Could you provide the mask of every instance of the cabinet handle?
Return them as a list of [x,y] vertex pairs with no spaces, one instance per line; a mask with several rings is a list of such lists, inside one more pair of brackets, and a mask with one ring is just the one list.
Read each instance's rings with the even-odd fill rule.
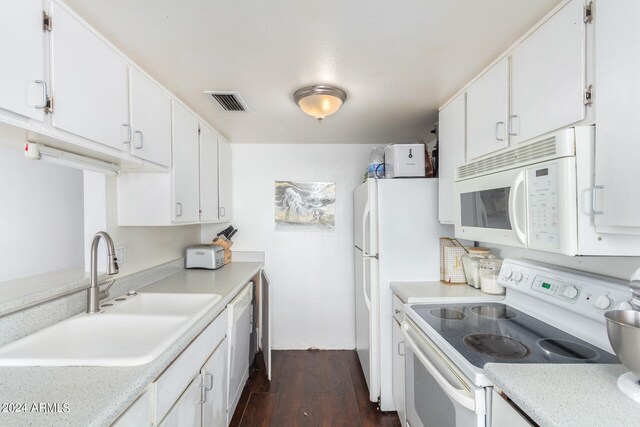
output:
[[[398,355],[403,356],[405,356],[405,343],[406,342],[402,341],[398,343],[398,347],[397,349]],[[401,348],[402,346],[402,350],[401,352]]]
[[495,129],[495,139],[498,141],[504,141],[504,137],[501,138],[499,135],[499,129],[502,124],[503,127],[505,123],[501,121],[500,122],[496,122]]
[[395,309],[395,314],[400,314],[400,310],[399,309]]
[[45,109],[47,106],[48,91],[47,84],[45,81],[41,80],[35,80],[34,82],[37,84],[41,85],[42,91],[42,103],[34,106],[37,109]]
[[604,211],[600,210],[597,210],[596,206],[597,202],[596,201],[597,191],[598,189],[602,189],[605,187],[600,185],[597,185],[592,188],[592,211],[594,214],[599,215],[604,214]]
[[205,371],[205,379],[209,379],[209,381],[210,385],[208,386],[205,385],[205,391],[207,392],[212,390],[214,385],[214,381],[213,374],[210,373]]
[[135,142],[135,137],[134,140],[134,148],[137,149],[142,149],[144,145],[143,136],[143,132],[141,131],[136,131],[135,130],[134,135],[139,135],[138,142],[139,140],[139,145],[136,145]]
[[176,217],[181,217],[183,214],[183,207],[182,203],[178,202],[176,204],[177,211],[176,209]]
[[125,144],[129,144],[131,141],[131,127],[130,125],[125,123],[126,124],[122,124],[122,129],[126,128],[127,132],[126,134],[126,138],[122,137],[122,142]]
[[220,212],[219,217],[222,218],[226,216],[226,209],[224,207],[220,207]]
[[[520,126],[519,116],[517,115],[511,115],[509,118],[509,129],[508,131],[510,136],[516,136],[519,134]],[[517,131],[514,130],[515,126],[513,124],[514,120],[516,120],[518,125],[517,127]]]

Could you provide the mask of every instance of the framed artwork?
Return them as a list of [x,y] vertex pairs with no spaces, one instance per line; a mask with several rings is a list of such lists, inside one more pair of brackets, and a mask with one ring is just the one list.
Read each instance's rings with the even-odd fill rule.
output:
[[275,181],[275,218],[276,230],[301,230],[332,231],[335,226],[335,182],[309,182]]

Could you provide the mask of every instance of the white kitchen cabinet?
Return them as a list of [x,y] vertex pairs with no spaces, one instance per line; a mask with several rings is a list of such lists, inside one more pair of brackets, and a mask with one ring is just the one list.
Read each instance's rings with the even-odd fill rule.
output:
[[173,101],[172,156],[171,174],[158,173],[154,174],[124,173],[118,177],[118,224],[122,226],[160,226],[193,223],[218,222],[230,221],[232,212],[231,193],[231,151],[229,143],[225,141],[211,128],[198,120],[196,116],[179,103]]
[[504,58],[493,66],[467,89],[467,160],[472,160],[504,148],[508,146],[508,134],[507,129],[509,97],[509,58]]
[[173,127],[172,150],[173,160],[172,164],[173,182],[173,221],[190,223],[199,222],[199,120],[180,103],[173,101]]
[[131,68],[130,73],[130,91],[131,123],[125,126],[127,135],[125,140],[130,146],[130,153],[143,159],[165,166],[170,166],[171,160],[171,139],[172,119],[171,100],[162,89],[136,69]]
[[203,222],[217,222],[219,218],[219,211],[218,207],[219,197],[218,164],[218,135],[209,127],[201,123],[200,128],[200,154],[199,158],[200,166],[200,220]]
[[159,427],[198,427],[202,426],[202,406],[201,401],[202,379],[199,374],[191,382],[187,388],[160,424]]
[[438,218],[441,223],[448,224],[454,224],[453,187],[455,169],[466,162],[465,150],[466,146],[466,94],[462,93],[441,110],[439,116],[439,134],[438,151],[439,155],[438,208]]
[[151,425],[150,408],[150,395],[146,390],[114,423],[111,427],[134,427],[147,426]]
[[493,390],[492,391],[491,427],[529,427],[533,425],[525,417],[519,410],[514,407],[500,394]]
[[640,56],[636,54],[640,48],[640,27],[637,23],[637,17],[640,12],[640,2],[633,0],[599,1],[595,10],[594,20],[596,27],[596,74],[595,93],[596,111],[595,194],[595,222],[597,230],[624,233],[631,232],[638,234],[640,225],[640,169],[637,162],[640,157],[640,137],[636,126],[640,113],[640,77]]
[[[405,362],[404,337],[401,328],[402,327],[395,316],[392,325],[392,349],[393,353],[392,358],[392,369],[393,373],[392,384],[393,401],[402,426],[406,426],[405,395]],[[395,301],[399,299],[394,296],[394,307]]]
[[205,426],[222,426],[226,425],[227,417],[226,407],[227,403],[227,392],[226,387],[227,381],[228,367],[226,357],[228,349],[228,339],[225,337],[202,368],[201,372],[203,384],[202,424]]
[[219,216],[220,221],[231,221],[233,214],[232,191],[232,151],[231,146],[228,141],[224,140],[223,138],[219,138],[218,141],[219,170],[218,174],[219,178],[219,207],[220,211]]
[[123,142],[123,125],[129,124],[128,65],[123,58],[94,33],[68,9],[60,3],[53,1],[50,10],[54,24],[51,33],[51,81],[53,101],[52,125],[57,128],[120,150],[129,150]]
[[32,119],[43,120],[47,93],[44,74],[44,56],[43,11],[42,0],[0,0],[0,55],[3,64],[0,68],[0,108]]
[[585,118],[584,94],[586,86],[586,25],[583,18],[584,0],[573,0],[560,9],[513,50],[511,57],[511,111],[507,125],[511,144],[519,143],[578,122]]

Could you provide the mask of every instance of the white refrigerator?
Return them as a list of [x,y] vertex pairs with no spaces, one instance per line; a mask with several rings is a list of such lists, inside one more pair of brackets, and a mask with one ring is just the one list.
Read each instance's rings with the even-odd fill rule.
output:
[[427,178],[369,179],[354,190],[354,207],[356,338],[356,349],[369,389],[371,402],[379,401],[381,411],[395,411],[392,394],[392,293],[390,281],[439,281],[439,237],[451,235],[453,230],[449,227],[440,225],[437,218],[438,180]]

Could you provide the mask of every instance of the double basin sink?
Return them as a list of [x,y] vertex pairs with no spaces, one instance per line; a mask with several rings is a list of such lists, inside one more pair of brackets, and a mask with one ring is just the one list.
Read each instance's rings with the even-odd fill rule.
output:
[[119,298],[103,305],[100,312],[95,314],[80,314],[6,345],[0,348],[0,366],[129,366],[144,365],[156,359],[208,311],[212,309],[221,299],[221,295],[213,294],[140,293]]

